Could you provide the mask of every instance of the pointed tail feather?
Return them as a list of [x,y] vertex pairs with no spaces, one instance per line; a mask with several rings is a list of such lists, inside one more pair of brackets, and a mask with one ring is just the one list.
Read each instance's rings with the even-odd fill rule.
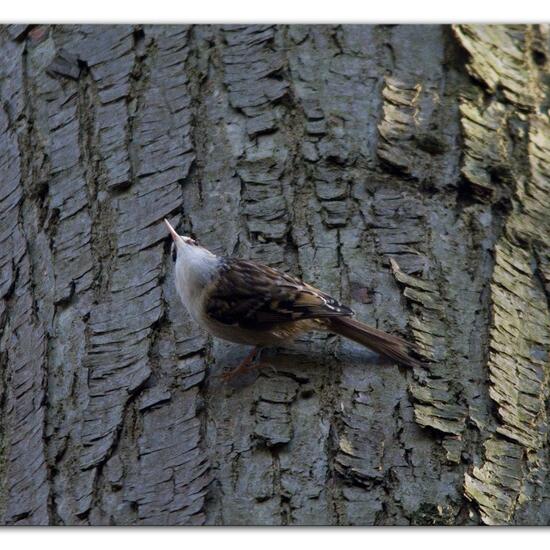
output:
[[329,318],[326,322],[328,330],[337,334],[343,336],[367,347],[378,353],[406,366],[415,367],[420,366],[421,362],[417,360],[410,355],[410,351],[415,347],[402,339],[369,326],[350,317],[342,317]]

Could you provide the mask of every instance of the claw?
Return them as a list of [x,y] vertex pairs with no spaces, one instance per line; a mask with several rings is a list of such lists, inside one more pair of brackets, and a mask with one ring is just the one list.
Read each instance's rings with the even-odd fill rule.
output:
[[238,367],[235,368],[228,372],[217,375],[225,382],[232,380],[236,376],[244,372],[248,371],[251,366],[254,367],[253,363],[261,351],[261,348],[256,347],[248,354]]

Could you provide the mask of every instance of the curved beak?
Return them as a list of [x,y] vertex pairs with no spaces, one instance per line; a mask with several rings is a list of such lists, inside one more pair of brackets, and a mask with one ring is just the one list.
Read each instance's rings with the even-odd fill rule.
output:
[[179,235],[178,234],[167,220],[168,219],[164,219],[165,224],[166,224],[174,242],[174,243],[179,244],[183,244],[183,240],[181,236]]

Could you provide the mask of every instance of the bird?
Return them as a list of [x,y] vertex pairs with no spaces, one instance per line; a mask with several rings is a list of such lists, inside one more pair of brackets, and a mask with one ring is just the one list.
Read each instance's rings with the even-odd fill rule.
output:
[[328,332],[345,337],[405,366],[416,367],[422,364],[411,354],[416,351],[414,346],[405,340],[370,326],[354,318],[354,311],[322,291],[282,271],[255,261],[228,256],[219,256],[199,245],[196,239],[178,234],[169,222],[163,219],[172,238],[171,257],[175,264],[174,274],[176,289],[192,320],[215,337],[232,342],[254,346],[252,350],[237,368],[221,376],[226,380],[246,371],[254,362],[263,348],[289,345],[299,335],[312,331]]

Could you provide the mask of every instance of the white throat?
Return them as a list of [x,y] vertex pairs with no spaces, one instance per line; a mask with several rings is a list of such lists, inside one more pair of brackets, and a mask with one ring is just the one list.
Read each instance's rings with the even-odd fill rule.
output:
[[175,271],[176,288],[183,302],[194,320],[198,321],[201,314],[202,294],[205,288],[212,279],[218,268],[219,262],[219,258],[203,247],[186,244],[178,247]]

